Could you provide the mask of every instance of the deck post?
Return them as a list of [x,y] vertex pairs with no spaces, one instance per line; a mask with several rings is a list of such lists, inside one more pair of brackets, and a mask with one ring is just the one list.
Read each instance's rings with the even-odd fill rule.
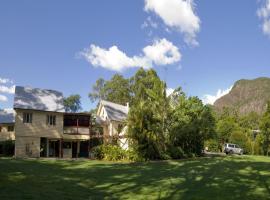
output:
[[63,139],[61,137],[60,142],[60,146],[59,144],[60,148],[60,152],[59,157],[62,158],[63,158]]
[[92,128],[91,116],[90,115],[89,122],[89,136],[88,149],[88,157],[91,158],[90,155],[90,151],[91,145],[90,141]]
[[49,138],[46,138],[46,157],[49,157]]

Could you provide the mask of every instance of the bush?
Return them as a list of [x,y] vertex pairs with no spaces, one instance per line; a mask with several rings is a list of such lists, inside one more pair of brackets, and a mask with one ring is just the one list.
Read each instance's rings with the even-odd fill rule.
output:
[[137,152],[137,151],[134,150],[134,149],[130,149],[126,151],[127,159],[127,160],[137,162],[142,162],[146,160],[140,156]]
[[102,145],[95,147],[93,150],[94,155],[96,159],[112,161],[127,160],[128,160],[128,155],[127,151],[124,150],[120,147],[116,145]]
[[250,137],[248,137],[246,142],[242,148],[244,148],[244,152],[247,154],[249,154],[253,155],[254,153],[254,143]]
[[256,137],[255,141],[254,142],[254,152],[252,152],[256,155],[263,155],[263,147],[262,149],[263,142],[263,138],[262,134],[258,134]]
[[207,146],[208,150],[208,151],[213,152],[220,152],[220,147],[218,141],[213,139],[212,139],[205,141],[204,145],[205,149]]
[[168,153],[172,159],[177,159],[186,158],[187,156],[181,147],[177,146],[172,146],[168,149]]

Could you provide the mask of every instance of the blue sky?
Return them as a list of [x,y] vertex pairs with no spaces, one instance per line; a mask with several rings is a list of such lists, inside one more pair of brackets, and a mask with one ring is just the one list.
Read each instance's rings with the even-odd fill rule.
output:
[[0,1],[0,108],[11,108],[13,101],[13,86],[17,85],[59,90],[66,96],[79,93],[82,97],[82,105],[84,110],[88,110],[96,106],[87,98],[92,86],[99,77],[109,79],[114,73],[122,73],[126,78],[134,74],[140,65],[157,70],[161,78],[166,80],[169,88],[181,86],[188,95],[194,95],[209,100],[226,93],[236,80],[243,79],[250,79],[263,76],[270,77],[270,1],[266,0],[257,1],[253,0],[217,0],[190,1],[180,0],[128,0],[54,1],[50,0],[44,1]]

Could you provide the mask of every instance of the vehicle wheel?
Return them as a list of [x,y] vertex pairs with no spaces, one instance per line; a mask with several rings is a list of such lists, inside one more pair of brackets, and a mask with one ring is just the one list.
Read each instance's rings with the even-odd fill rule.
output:
[[233,153],[232,149],[231,151],[230,149],[229,154],[232,155]]

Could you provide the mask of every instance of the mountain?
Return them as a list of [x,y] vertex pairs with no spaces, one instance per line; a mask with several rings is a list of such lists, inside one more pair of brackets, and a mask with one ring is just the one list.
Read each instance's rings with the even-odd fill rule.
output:
[[266,102],[270,100],[270,78],[263,77],[251,80],[249,80],[243,79],[236,82],[233,87],[231,91],[226,95],[222,97],[215,101],[214,106],[214,108],[218,111],[220,111],[225,107],[236,110],[241,114],[245,114],[249,113],[253,111],[259,113],[257,114],[262,114],[266,109],[266,104],[268,103]]

